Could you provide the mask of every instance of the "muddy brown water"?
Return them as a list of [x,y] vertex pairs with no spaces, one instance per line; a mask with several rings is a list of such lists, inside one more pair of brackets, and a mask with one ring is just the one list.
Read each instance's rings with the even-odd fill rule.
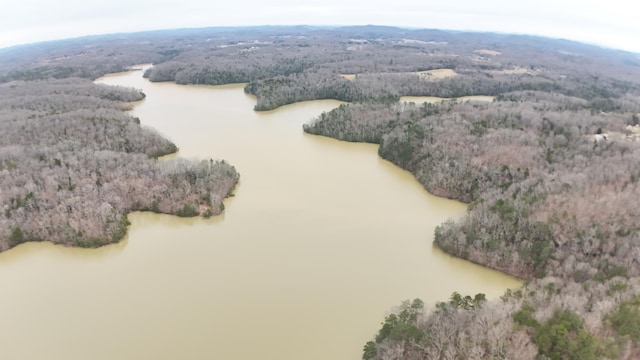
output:
[[429,308],[455,291],[465,294],[485,293],[491,299],[520,284],[518,280],[449,256],[432,247],[432,235],[436,224],[464,215],[465,205],[429,195],[410,174],[379,158],[376,145],[347,143],[302,133],[302,124],[341,103],[337,101],[302,102],[269,112],[254,113],[255,98],[244,93],[242,85],[215,86],[182,86],[171,83],[150,83],[137,71],[106,76],[96,82],[141,88],[148,96],[131,111],[146,125],[156,129],[180,146],[179,156],[197,159],[224,159],[235,165],[242,177],[234,196],[225,200],[226,210],[221,216],[207,220],[143,213],[131,213],[129,235],[120,243],[97,249],[67,248],[46,243],[25,244],[0,254],[0,307],[2,311],[0,341],[3,359],[360,359],[363,345],[374,336],[387,313],[404,299],[422,298]]

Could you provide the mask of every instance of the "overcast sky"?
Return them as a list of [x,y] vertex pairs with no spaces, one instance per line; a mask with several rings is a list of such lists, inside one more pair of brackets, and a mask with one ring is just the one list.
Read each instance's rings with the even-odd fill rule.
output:
[[191,27],[247,25],[362,25],[367,24],[462,30],[492,31],[541,35],[581,41],[640,53],[640,5],[631,0],[486,0],[405,0],[401,1],[379,0],[318,0],[314,2],[295,0],[262,1],[258,0],[65,0],[2,0],[0,7],[0,47],[38,41],[107,33]]

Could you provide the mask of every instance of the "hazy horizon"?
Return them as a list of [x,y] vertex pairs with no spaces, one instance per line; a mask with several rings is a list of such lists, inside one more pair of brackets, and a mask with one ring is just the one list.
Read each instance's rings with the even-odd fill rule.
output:
[[253,0],[237,0],[232,3],[212,3],[202,0],[184,0],[177,2],[172,0],[142,1],[113,0],[103,3],[95,3],[78,0],[62,0],[55,2],[40,0],[9,0],[0,16],[0,48],[23,44],[88,36],[145,31],[226,26],[278,26],[283,25],[338,26],[371,25],[481,32],[492,32],[541,36],[571,40],[594,45],[640,53],[640,24],[623,0],[603,2],[570,0],[561,2],[548,0],[519,4],[504,0],[478,2],[463,0],[452,2],[407,0],[397,6],[378,0],[370,0],[366,5],[336,0],[326,0],[316,5],[307,5],[291,0],[275,0],[267,4]]

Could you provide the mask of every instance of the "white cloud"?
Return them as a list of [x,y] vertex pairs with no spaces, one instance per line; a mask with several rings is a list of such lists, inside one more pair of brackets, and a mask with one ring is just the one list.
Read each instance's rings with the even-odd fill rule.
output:
[[640,23],[635,18],[636,6],[624,0],[597,1],[589,0],[543,0],[523,2],[502,0],[473,1],[469,0],[406,0],[396,3],[385,0],[354,1],[340,0],[326,0],[309,4],[290,0],[261,1],[253,0],[218,1],[194,0],[113,0],[96,2],[84,0],[5,0],[0,17],[0,47],[21,43],[92,34],[183,27],[246,25],[309,24],[335,25],[372,24],[450,29],[527,33],[572,39],[640,52]]

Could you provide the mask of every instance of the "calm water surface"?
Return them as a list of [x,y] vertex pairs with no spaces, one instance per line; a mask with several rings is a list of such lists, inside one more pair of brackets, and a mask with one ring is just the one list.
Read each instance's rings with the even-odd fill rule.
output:
[[98,249],[67,248],[46,243],[26,244],[0,255],[0,357],[12,359],[360,359],[362,346],[375,334],[388,311],[405,299],[421,297],[429,307],[456,291],[473,294],[481,291],[493,298],[520,284],[514,278],[450,257],[431,247],[435,225],[464,214],[465,205],[429,195],[408,173],[379,158],[375,145],[346,143],[302,133],[301,124],[340,104],[336,101],[305,102],[262,113],[252,111],[256,99],[243,93],[241,85],[210,87],[147,82],[140,71],[108,76],[97,82],[139,87],[148,95],[132,112],[144,124],[158,130],[180,146],[179,156],[198,159],[219,158],[229,160],[242,175],[234,197],[225,200],[225,214],[213,219],[187,219],[147,213],[132,214],[129,235],[121,243]]

